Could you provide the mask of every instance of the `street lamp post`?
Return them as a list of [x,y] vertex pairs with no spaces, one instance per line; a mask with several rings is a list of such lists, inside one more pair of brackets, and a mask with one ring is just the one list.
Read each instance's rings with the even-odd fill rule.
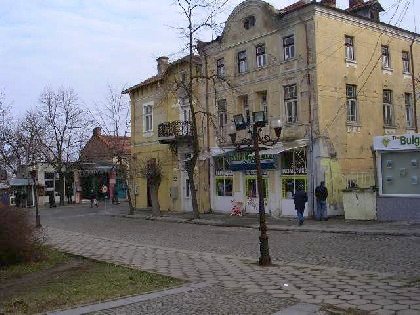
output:
[[38,200],[37,183],[36,179],[37,173],[36,169],[34,169],[30,171],[30,174],[33,181],[34,193],[34,197],[36,213],[36,228],[40,228],[41,227],[39,211]]
[[[266,266],[271,264],[271,258],[269,252],[267,229],[265,212],[264,197],[263,182],[260,155],[260,148],[259,144],[267,145],[271,146],[279,142],[282,128],[282,123],[280,119],[276,119],[271,122],[273,128],[275,132],[276,138],[272,138],[268,135],[261,136],[262,128],[266,126],[267,123],[264,111],[253,112],[253,123],[251,127],[248,121],[246,122],[242,114],[234,115],[234,123],[230,129],[229,135],[233,144],[236,146],[237,150],[243,149],[243,147],[253,148],[256,168],[259,212],[259,226],[260,234],[259,238],[260,248],[260,252],[259,265]],[[251,138],[247,138],[241,139],[238,143],[236,140],[236,131],[249,128],[247,132],[251,134]]]

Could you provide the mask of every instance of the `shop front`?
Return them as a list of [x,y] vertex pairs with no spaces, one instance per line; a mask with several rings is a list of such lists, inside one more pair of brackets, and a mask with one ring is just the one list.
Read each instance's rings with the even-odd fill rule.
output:
[[420,134],[405,134],[403,135],[398,135],[374,137],[373,146],[376,157],[377,185],[379,190],[377,198],[377,216],[378,220],[397,220],[420,221]]
[[[290,143],[261,151],[261,163],[263,178],[263,189],[265,208],[266,213],[276,216],[296,216],[294,206],[293,195],[299,188],[307,190],[308,186],[306,143],[302,144]],[[217,212],[231,213],[234,207],[240,206],[244,213],[258,213],[258,202],[256,168],[253,151],[234,151],[228,148],[226,151],[213,157],[211,176],[212,190],[212,209]]]

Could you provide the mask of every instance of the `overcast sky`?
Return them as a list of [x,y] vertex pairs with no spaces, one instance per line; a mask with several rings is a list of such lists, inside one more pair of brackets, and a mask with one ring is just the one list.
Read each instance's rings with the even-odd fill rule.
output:
[[[178,9],[170,0],[0,0],[0,90],[4,90],[8,100],[12,105],[13,112],[17,115],[38,104],[39,95],[46,85],[55,88],[62,86],[74,88],[83,104],[90,107],[96,102],[102,102],[108,84],[118,87],[131,86],[156,73],[156,64],[155,59],[159,56],[179,57],[185,42],[174,27],[181,25],[183,21]],[[395,24],[408,1],[415,0],[381,0],[382,6],[390,11],[381,19],[387,23],[400,3],[398,10],[391,23]],[[414,12],[420,12],[420,0],[411,5],[400,26],[414,31]],[[226,11],[219,17],[224,21],[239,0],[231,0]],[[295,2],[291,0],[281,1],[269,0],[278,9]],[[347,1],[340,0],[337,5],[344,9],[347,5]],[[211,33],[203,36],[202,40],[211,40]],[[419,16],[416,23],[419,31]]]

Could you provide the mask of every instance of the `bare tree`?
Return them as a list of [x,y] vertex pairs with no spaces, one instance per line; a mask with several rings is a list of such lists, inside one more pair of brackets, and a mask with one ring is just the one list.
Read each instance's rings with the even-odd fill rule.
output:
[[152,158],[144,161],[140,161],[139,166],[139,172],[140,176],[147,180],[148,187],[150,187],[150,195],[152,206],[152,216],[160,216],[160,206],[158,198],[158,193],[159,189],[162,179],[162,167],[160,161],[155,158]]
[[215,29],[219,26],[214,22],[217,15],[228,1],[226,0],[177,0],[176,3],[181,10],[183,16],[186,22],[186,27],[180,28],[187,39],[189,62],[189,70],[188,85],[186,89],[191,115],[192,149],[191,159],[186,163],[186,167],[190,185],[193,213],[194,218],[199,218],[199,214],[197,198],[197,192],[195,186],[194,170],[195,170],[200,151],[199,141],[197,127],[198,112],[194,103],[193,86],[193,81],[197,79],[197,76],[194,76],[194,55],[196,52],[195,42],[199,39],[195,38],[199,32],[206,28]]
[[64,196],[65,192],[63,179],[66,166],[71,162],[76,160],[81,146],[87,140],[92,122],[88,119],[86,114],[82,109],[79,102],[78,96],[74,90],[70,88],[60,88],[56,90],[49,88],[45,88],[40,97],[41,106],[38,113],[45,123],[45,134],[43,138],[42,154],[45,161],[53,166],[59,175],[59,183],[60,205],[64,205]]

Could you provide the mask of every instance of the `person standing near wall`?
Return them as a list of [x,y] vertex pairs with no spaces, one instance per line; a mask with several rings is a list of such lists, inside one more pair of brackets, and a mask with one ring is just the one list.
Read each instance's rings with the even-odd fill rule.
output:
[[329,220],[328,219],[326,204],[326,200],[328,196],[328,190],[325,186],[325,182],[321,181],[319,186],[317,186],[315,190],[316,202],[316,207],[315,216],[316,220],[320,221],[324,220],[325,221]]

